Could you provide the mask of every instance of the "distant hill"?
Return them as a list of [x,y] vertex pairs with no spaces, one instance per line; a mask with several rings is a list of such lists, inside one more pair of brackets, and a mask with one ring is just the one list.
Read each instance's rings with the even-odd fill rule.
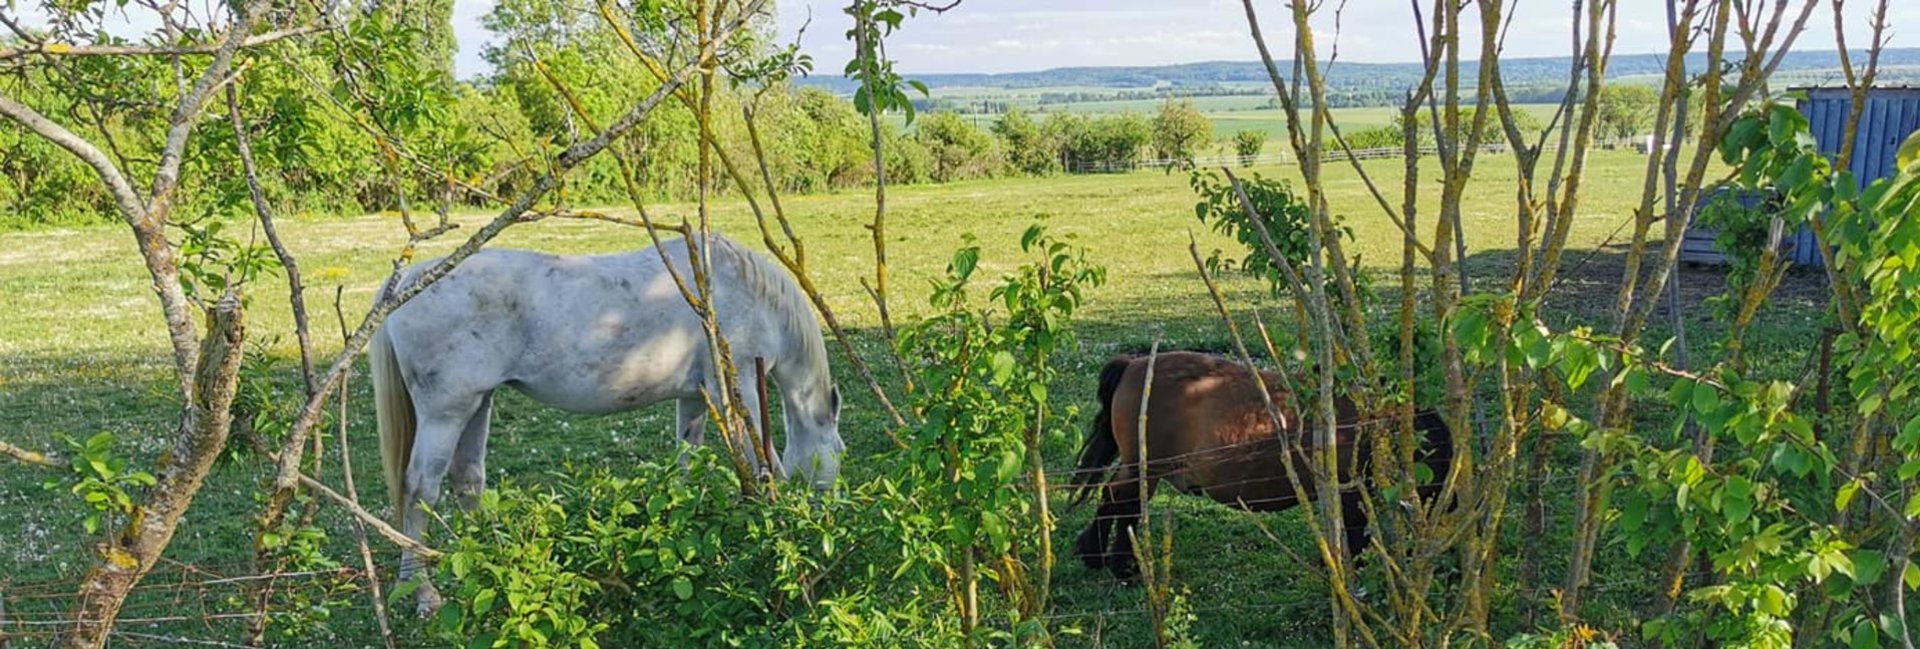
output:
[[[1218,61],[1155,66],[1060,68],[1040,71],[993,74],[978,73],[906,75],[936,88],[970,88],[1016,90],[1065,87],[1135,89],[1167,84],[1175,88],[1270,83],[1263,65],[1252,61]],[[1334,103],[1348,105],[1377,105],[1394,102],[1405,89],[1418,83],[1425,69],[1419,63],[1372,63],[1338,62],[1332,66],[1328,80]],[[1558,96],[1558,89],[1564,88],[1571,63],[1570,57],[1507,58],[1501,62],[1503,76],[1510,91]],[[1833,71],[1838,78],[1839,58],[1836,52],[1790,52],[1775,75],[1796,82],[1822,82],[1821,71]],[[1920,82],[1920,48],[1897,48],[1885,50],[1880,63],[1894,82]],[[1613,56],[1608,69],[1609,77],[1657,76],[1663,74],[1665,57],[1651,53]],[[837,93],[852,93],[856,83],[842,76],[820,75],[799,80],[802,84],[823,87]],[[1478,62],[1463,62],[1462,75],[1469,80],[1477,75]],[[1690,69],[1698,70],[1704,62],[1704,54],[1691,61]],[[1290,71],[1291,61],[1278,62],[1283,73]]]

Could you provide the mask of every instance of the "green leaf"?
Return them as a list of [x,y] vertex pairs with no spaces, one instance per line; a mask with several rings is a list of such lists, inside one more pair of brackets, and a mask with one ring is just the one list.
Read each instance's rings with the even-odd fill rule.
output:
[[1857,549],[1852,552],[1851,557],[1854,568],[1853,580],[1856,584],[1865,586],[1877,583],[1884,574],[1887,566],[1884,554],[1877,550],[1865,549]]
[[676,577],[671,584],[672,592],[681,600],[687,600],[692,597],[693,591],[691,582],[685,577]]
[[1776,586],[1769,584],[1762,589],[1758,608],[1766,614],[1777,617],[1783,617],[1790,613],[1789,596],[1784,590]]
[[1863,485],[1859,479],[1854,479],[1840,486],[1836,493],[1835,500],[1835,509],[1839,512],[1843,512],[1847,510],[1851,501],[1857,494]]
[[1684,407],[1691,397],[1696,383],[1691,378],[1678,378],[1668,391],[1667,396],[1669,403],[1676,407]]
[[1904,512],[1905,516],[1909,519],[1920,519],[1920,493],[1916,493],[1910,498],[1905,507]]
[[977,267],[980,255],[980,248],[976,246],[968,246],[956,251],[952,263],[952,273],[953,279],[963,282],[967,280]]
[[1849,646],[1853,649],[1879,649],[1879,632],[1874,623],[1867,619],[1862,619],[1852,628]]
[[1897,169],[1909,172],[1920,172],[1920,170],[1909,169],[1914,165],[1920,162],[1920,131],[1908,136],[1897,150],[1896,157]]
[[1903,582],[1909,590],[1920,589],[1920,563],[1915,563],[1910,561],[1903,572]]
[[479,592],[475,597],[472,607],[475,615],[484,615],[492,609],[498,594],[496,590],[492,588],[487,588]]
[[1638,367],[1630,367],[1624,373],[1626,385],[1630,393],[1636,395],[1645,395],[1650,394],[1651,390],[1650,380],[1646,372]]
[[994,352],[989,360],[990,370],[992,374],[992,381],[996,383],[1004,383],[1012,375],[1017,363],[1015,357],[1009,352],[1003,350]]
[[1697,414],[1707,415],[1715,412],[1722,406],[1718,389],[1708,383],[1698,383],[1693,389],[1691,397],[1692,406]]
[[1722,493],[1722,509],[1730,523],[1737,524],[1743,522],[1751,514],[1753,506],[1752,499],[1753,484],[1749,480],[1741,476],[1731,476],[1726,480]]

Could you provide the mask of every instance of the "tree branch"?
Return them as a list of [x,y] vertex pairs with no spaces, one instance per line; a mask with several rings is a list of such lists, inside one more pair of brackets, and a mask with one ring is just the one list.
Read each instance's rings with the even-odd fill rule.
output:
[[122,216],[132,223],[146,212],[144,202],[126,177],[108,156],[95,145],[33,109],[0,93],[0,113],[29,131],[68,151],[95,170],[121,210]]
[[23,463],[58,469],[64,469],[70,466],[69,461],[61,457],[25,449],[0,440],[0,456],[6,456]]
[[[185,46],[82,45],[44,41],[23,47],[0,48],[0,62],[33,55],[74,57],[97,56],[172,56],[217,54],[223,45],[217,42]],[[239,42],[238,47],[249,48],[318,32],[327,28],[317,24],[298,28],[272,31],[249,37]]]

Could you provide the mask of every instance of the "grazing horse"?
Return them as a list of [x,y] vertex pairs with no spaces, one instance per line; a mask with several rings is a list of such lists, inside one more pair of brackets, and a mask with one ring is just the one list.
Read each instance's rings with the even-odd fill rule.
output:
[[[382,458],[395,517],[404,533],[418,540],[426,524],[421,506],[435,503],[448,472],[461,505],[470,508],[485,485],[484,463],[492,398],[499,386],[509,386],[549,406],[576,413],[605,414],[629,411],[670,399],[677,401],[679,439],[701,445],[709,409],[703,394],[718,396],[722,380],[709,352],[706,331],[667,271],[667,259],[691,289],[694,281],[685,240],[654,249],[602,256],[558,256],[518,250],[483,250],[395,310],[374,335],[370,350]],[[755,359],[763,359],[782,399],[786,435],[779,468],[824,489],[835,480],[844,446],[838,432],[840,395],[831,378],[823,338],[806,296],[782,267],[716,234],[700,249],[711,260],[710,303],[739,373],[740,396],[756,430],[765,430],[756,392]],[[440,598],[428,583],[417,590],[422,613],[437,607]],[[414,554],[403,551],[399,579],[408,580],[416,568]],[[395,287],[410,285],[433,260],[409,269]]]
[[[1292,448],[1295,436],[1303,449],[1312,446],[1311,429],[1286,409],[1287,397],[1280,375],[1262,371],[1261,376],[1280,415],[1281,429],[1277,433],[1251,373],[1244,367],[1223,357],[1193,352],[1165,352],[1153,360],[1153,388],[1147,408],[1145,494],[1150,500],[1158,483],[1165,481],[1186,492],[1202,494],[1217,502],[1252,511],[1280,511],[1313,499],[1309,457]],[[1147,356],[1121,357],[1111,360],[1099,374],[1099,408],[1081,450],[1074,482],[1076,504],[1096,490],[1102,491],[1101,506],[1077,542],[1077,553],[1090,570],[1105,567],[1124,580],[1135,572],[1130,531],[1141,514],[1138,426],[1148,364]],[[1452,435],[1441,417],[1430,411],[1417,414],[1414,427],[1426,437],[1420,461],[1432,468],[1436,483],[1420,487],[1423,497],[1434,498],[1451,465]],[[1346,422],[1335,431],[1341,482],[1364,475],[1373,447],[1360,438],[1353,405],[1343,397],[1337,405],[1339,419]],[[1340,494],[1348,550],[1357,552],[1368,544],[1368,522],[1357,491]],[[1289,456],[1307,494],[1297,494],[1279,458]]]

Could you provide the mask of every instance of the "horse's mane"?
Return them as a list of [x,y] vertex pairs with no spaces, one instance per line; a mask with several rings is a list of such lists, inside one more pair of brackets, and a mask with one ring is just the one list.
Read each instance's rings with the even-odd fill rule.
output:
[[787,318],[786,326],[790,332],[800,336],[799,352],[809,364],[822,369],[826,368],[825,345],[818,321],[812,316],[812,303],[784,266],[762,254],[753,251],[716,231],[708,236],[708,244],[704,247],[715,260],[725,259],[731,261],[745,288],[757,297],[784,305]]

